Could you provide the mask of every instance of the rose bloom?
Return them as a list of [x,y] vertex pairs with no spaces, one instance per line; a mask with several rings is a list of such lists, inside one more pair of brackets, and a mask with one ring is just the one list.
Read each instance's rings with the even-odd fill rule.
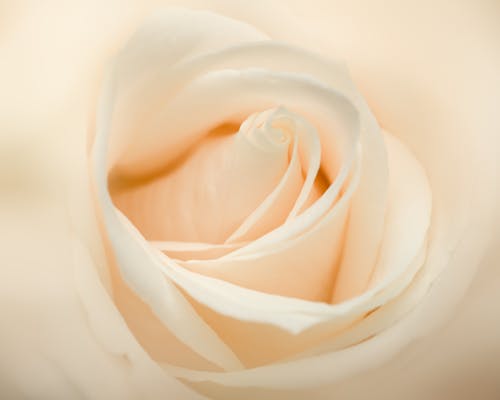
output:
[[495,241],[498,225],[500,54],[498,21],[500,8],[495,2],[347,2],[319,1],[282,2],[188,1],[6,3],[0,7],[1,106],[2,262],[0,290],[2,311],[0,393],[5,399],[401,399],[497,399],[500,395],[499,255]]

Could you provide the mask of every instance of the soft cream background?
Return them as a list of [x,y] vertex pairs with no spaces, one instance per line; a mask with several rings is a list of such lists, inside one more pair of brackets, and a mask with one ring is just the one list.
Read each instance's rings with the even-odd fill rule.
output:
[[[117,329],[118,341],[135,355],[133,360],[104,352],[87,326],[84,311],[77,296],[72,263],[71,230],[65,196],[65,182],[79,166],[85,146],[86,125],[100,69],[110,53],[160,1],[13,1],[0,3],[0,237],[1,248],[0,281],[0,314],[2,318],[0,333],[0,392],[3,398],[69,399],[76,398],[190,398],[196,398],[162,373],[146,356],[124,329]],[[385,116],[379,104],[403,115],[412,107],[424,121],[428,104],[418,104],[419,91],[437,85],[436,95],[447,97],[475,117],[467,120],[485,150],[484,171],[498,170],[498,164],[491,163],[493,151],[498,151],[499,123],[493,119],[500,100],[499,2],[491,1],[388,2],[276,1],[257,1],[251,7],[247,2],[225,1],[179,1],[174,3],[205,6],[254,23],[275,37],[286,38],[315,49],[345,55],[355,78],[381,118]],[[366,398],[366,392],[374,398],[496,399],[499,395],[500,355],[500,254],[497,240],[488,253],[467,296],[443,329],[413,344],[385,367],[313,393],[271,394],[285,398],[351,399]],[[484,179],[492,189],[487,191],[493,202],[496,192],[490,175]],[[415,83],[408,82],[408,71],[414,71]],[[457,88],[453,86],[454,79],[461,81]],[[424,74],[435,69],[436,75]]]

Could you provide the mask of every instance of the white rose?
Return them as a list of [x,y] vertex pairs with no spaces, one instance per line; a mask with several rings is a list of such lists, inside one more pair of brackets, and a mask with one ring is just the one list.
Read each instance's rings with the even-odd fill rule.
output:
[[[265,24],[275,4],[270,9],[251,8],[263,19],[251,25],[212,13],[174,9],[157,11],[119,53],[102,83],[95,117],[90,124],[90,171],[71,175],[70,213],[76,293],[90,322],[86,331],[106,362],[105,372],[116,371],[112,390],[100,389],[95,373],[66,366],[68,357],[56,359],[92,398],[126,397],[225,398],[374,398],[407,396],[401,381],[376,370],[445,320],[474,275],[478,259],[492,234],[494,193],[490,186],[496,176],[494,127],[482,119],[488,132],[479,138],[469,127],[483,112],[457,94],[466,92],[447,85],[464,76],[429,50],[425,55],[438,61],[413,79],[406,78],[418,57],[403,57],[391,66],[385,53],[358,46],[354,39],[333,41],[331,46],[308,42],[307,35],[315,36],[315,27],[304,23],[305,39]],[[418,104],[406,84],[436,87],[436,92],[423,92],[424,106]],[[449,78],[440,87],[431,73],[445,67]],[[350,79],[342,57],[366,96],[369,107]],[[332,36],[353,35],[347,26],[334,26]],[[117,389],[125,373],[133,377],[129,390]],[[108,256],[99,253],[101,238]],[[75,143],[81,156],[83,137]],[[78,165],[68,157],[63,166]],[[238,14],[227,5],[223,12]],[[376,64],[383,54],[386,63]]]

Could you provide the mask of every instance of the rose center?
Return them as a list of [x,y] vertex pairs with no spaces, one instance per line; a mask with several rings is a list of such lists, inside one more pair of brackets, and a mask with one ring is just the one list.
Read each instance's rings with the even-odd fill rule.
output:
[[[297,214],[318,198],[327,185],[319,172],[319,140],[315,129],[299,116],[281,108],[268,110],[250,115],[238,129],[233,125],[222,125],[208,131],[204,138],[177,158],[161,175],[124,184],[125,179],[114,180],[110,187],[113,200],[118,208],[127,216],[148,240],[167,242],[184,242],[214,244],[226,244],[251,240],[281,225],[292,212]],[[317,146],[310,146],[313,141]]]

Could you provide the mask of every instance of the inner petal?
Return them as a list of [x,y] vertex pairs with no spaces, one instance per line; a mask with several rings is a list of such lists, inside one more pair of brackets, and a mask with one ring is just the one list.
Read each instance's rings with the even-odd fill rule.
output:
[[279,128],[265,129],[258,122],[266,119],[274,110],[270,110],[252,116],[242,125],[238,132],[234,134],[234,126],[222,126],[213,130],[196,146],[191,149],[167,169],[161,176],[124,185],[125,179],[121,178],[115,179],[110,188],[115,205],[135,224],[147,240],[164,241],[183,241],[207,243],[223,243],[228,237],[242,222],[273,190],[280,181],[287,170],[289,164],[291,143],[293,139],[290,133]]
[[288,219],[295,214],[309,196],[312,195],[313,187],[319,168],[321,160],[321,151],[320,141],[316,129],[307,121],[296,114],[290,112],[283,108],[279,108],[267,122],[267,130],[279,129],[293,133],[294,139],[289,166],[281,181],[252,214],[250,214],[234,233],[228,238],[228,243],[234,243],[239,241],[254,240],[284,223]]

